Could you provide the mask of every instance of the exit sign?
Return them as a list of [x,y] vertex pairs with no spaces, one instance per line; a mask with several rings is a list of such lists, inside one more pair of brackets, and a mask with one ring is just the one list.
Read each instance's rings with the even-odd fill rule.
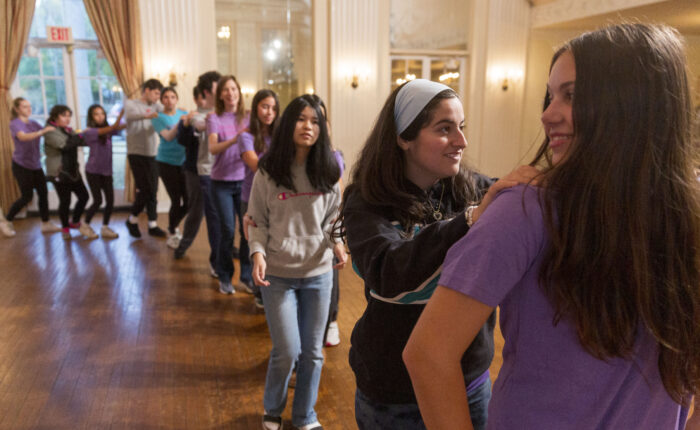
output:
[[61,43],[65,44],[69,43],[73,43],[72,31],[70,27],[66,27],[46,26],[47,37],[47,41],[53,43]]

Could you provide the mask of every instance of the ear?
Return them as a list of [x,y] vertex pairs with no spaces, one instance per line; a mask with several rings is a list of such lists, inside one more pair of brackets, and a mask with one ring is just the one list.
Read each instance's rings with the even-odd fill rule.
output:
[[409,141],[404,140],[404,139],[399,136],[397,136],[397,144],[401,149],[405,151],[409,149],[410,146]]

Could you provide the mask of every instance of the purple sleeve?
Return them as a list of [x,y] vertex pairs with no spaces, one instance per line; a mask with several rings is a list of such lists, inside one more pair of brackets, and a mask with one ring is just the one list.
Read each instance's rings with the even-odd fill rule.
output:
[[341,178],[343,174],[345,169],[345,163],[342,152],[338,150],[334,151],[334,156],[339,167],[340,171]]
[[253,135],[247,132],[239,134],[238,140],[239,150],[241,155],[248,151],[254,151],[254,139]]
[[540,207],[537,188],[521,186],[518,186],[502,191],[466,235],[452,246],[446,256],[439,284],[469,296],[491,307],[496,307],[525,274],[543,249],[545,234],[542,211]]
[[14,120],[10,122],[10,128],[11,134],[13,139],[16,139],[17,135],[20,131],[24,132],[24,128],[22,125],[24,124],[20,121],[16,121]]
[[98,143],[99,142],[99,138],[98,129],[96,128],[88,128],[82,133],[85,141],[88,146],[91,146]]
[[207,135],[214,134],[212,133],[217,133],[218,135],[220,128],[220,124],[219,120],[217,116],[212,114],[207,117],[206,122],[206,129]]

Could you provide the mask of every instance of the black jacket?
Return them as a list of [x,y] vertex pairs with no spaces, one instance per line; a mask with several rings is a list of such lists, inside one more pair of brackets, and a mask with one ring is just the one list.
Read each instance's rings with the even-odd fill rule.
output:
[[[358,193],[350,190],[343,214],[348,244],[352,258],[353,268],[365,281],[365,295],[368,303],[364,313],[354,327],[351,339],[350,362],[360,391],[375,402],[393,404],[417,403],[412,385],[401,355],[413,328],[437,284],[448,248],[467,233],[468,229],[464,215],[464,204],[455,203],[450,196],[444,195],[441,206],[445,219],[437,222],[431,216],[408,234],[404,233],[392,215],[390,208],[369,205]],[[461,363],[467,384],[480,376],[488,369],[493,357],[493,331],[496,314],[492,314],[464,355]],[[441,192],[441,185],[434,186],[428,194],[411,183],[410,190],[427,202],[429,197],[433,207],[437,207]],[[492,180],[480,176],[481,188],[487,188]]]

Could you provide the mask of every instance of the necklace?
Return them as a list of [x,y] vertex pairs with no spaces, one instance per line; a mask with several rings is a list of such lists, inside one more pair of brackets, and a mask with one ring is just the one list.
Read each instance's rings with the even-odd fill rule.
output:
[[432,215],[435,220],[438,221],[442,220],[443,216],[443,215],[440,211],[442,199],[444,194],[444,183],[442,183],[441,195],[437,207],[433,207],[432,203],[431,203],[429,197],[428,200],[428,204],[429,204],[432,211]]

